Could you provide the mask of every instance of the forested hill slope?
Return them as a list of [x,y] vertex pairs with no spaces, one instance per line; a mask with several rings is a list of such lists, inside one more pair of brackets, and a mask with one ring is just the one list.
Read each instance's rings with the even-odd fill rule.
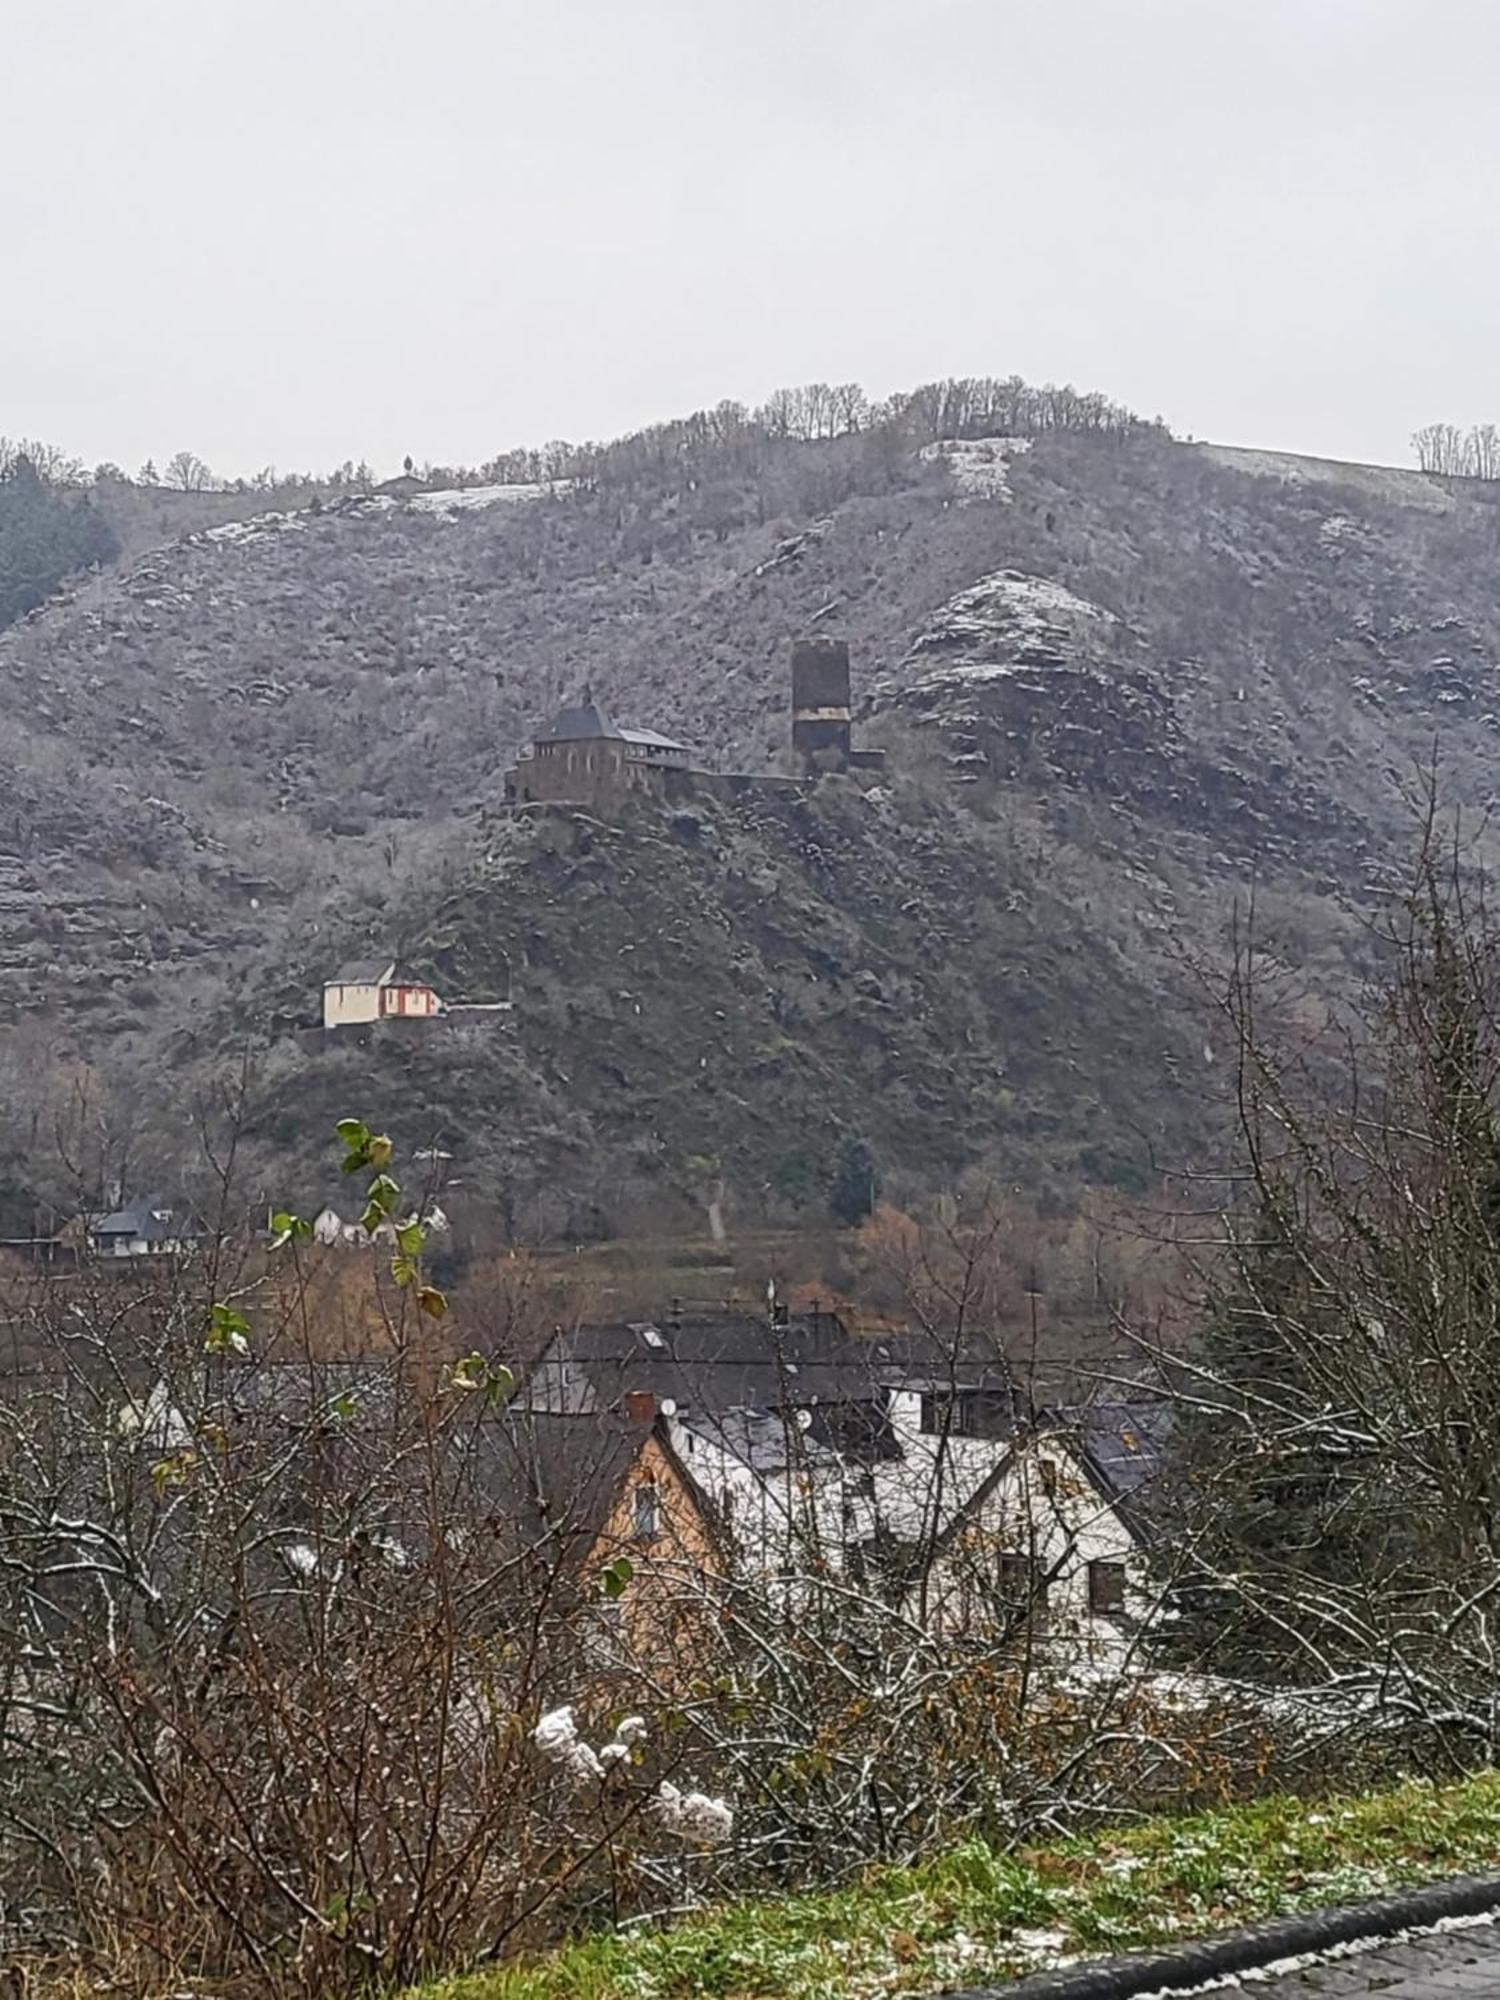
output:
[[[169,1174],[186,1142],[181,1107],[242,1042],[256,1049],[247,1172],[312,1180],[326,1112],[400,1102],[410,1122],[482,1128],[469,1191],[510,1194],[538,1174],[600,1210],[623,1185],[692,1191],[710,1174],[767,1206],[823,1203],[848,1148],[866,1143],[885,1174],[1140,1186],[1163,1160],[1206,1145],[1220,1066],[1183,963],[1215,956],[1233,899],[1255,885],[1263,925],[1314,990],[1333,994],[1359,969],[1361,904],[1409,840],[1405,789],[1436,743],[1449,797],[1488,804],[1500,716],[1500,520],[1487,485],[1179,445],[1149,427],[1126,435],[1057,431],[1012,443],[907,441],[883,433],[652,463],[557,491],[517,485],[448,505],[341,504],[195,534],[47,606],[0,639],[8,787],[0,829],[0,1007],[11,1183],[26,1192],[58,1185],[57,1100],[97,1094],[96,1144]],[[811,625],[849,638],[867,725],[892,751],[881,783],[829,777],[811,798],[601,826],[564,814],[517,821],[495,810],[516,744],[586,680],[620,719],[688,738],[708,765],[757,770],[786,754],[788,640]],[[330,1052],[297,1037],[334,962],[387,942],[429,962],[452,992],[514,972],[514,1018]]]

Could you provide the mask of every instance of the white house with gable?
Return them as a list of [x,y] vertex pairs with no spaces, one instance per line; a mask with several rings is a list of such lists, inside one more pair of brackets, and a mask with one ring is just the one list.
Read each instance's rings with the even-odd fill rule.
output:
[[367,1024],[390,1018],[433,1018],[441,1011],[441,1000],[433,987],[403,969],[395,959],[375,958],[346,964],[323,987],[323,1027],[328,1028]]
[[750,1573],[774,1578],[815,1570],[902,1608],[935,1632],[1024,1635],[1057,1659],[1122,1662],[1134,1648],[1150,1610],[1141,1542],[1134,1522],[1135,1494],[1156,1464],[1160,1439],[1153,1406],[1119,1405],[1021,1420],[1007,1369],[984,1353],[954,1354],[922,1336],[859,1338],[828,1312],[773,1319],[724,1314],[578,1329],[557,1334],[525,1388],[531,1406],[588,1418],[606,1410],[651,1408],[665,1419],[672,1447],[710,1503],[739,1562]]

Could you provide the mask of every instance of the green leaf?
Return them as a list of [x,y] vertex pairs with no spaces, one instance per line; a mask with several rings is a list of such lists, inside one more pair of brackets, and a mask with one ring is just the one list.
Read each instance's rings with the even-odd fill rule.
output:
[[357,1416],[360,1406],[358,1397],[351,1392],[345,1391],[332,1399],[329,1408],[330,1414],[344,1421],[351,1421]]
[[627,1557],[620,1556],[604,1566],[600,1572],[599,1583],[602,1594],[608,1599],[617,1600],[623,1595],[634,1575],[634,1566]]
[[391,1276],[398,1287],[407,1287],[414,1282],[418,1274],[418,1266],[415,1259],[401,1254],[392,1259],[391,1268]]
[[290,1240],[311,1238],[312,1226],[310,1221],[287,1211],[278,1211],[271,1217],[271,1249],[280,1249]]
[[472,1391],[485,1388],[488,1377],[487,1366],[484,1357],[476,1351],[454,1361],[449,1372],[450,1385],[457,1390]]
[[412,1221],[398,1228],[396,1238],[399,1249],[403,1256],[412,1259],[420,1257],[426,1241],[426,1231],[418,1221]]
[[377,1135],[369,1138],[368,1143],[364,1150],[369,1164],[377,1170],[383,1169],[390,1161],[393,1151],[392,1141],[385,1135]]
[[515,1387],[515,1379],[511,1370],[503,1364],[495,1363],[488,1370],[487,1393],[490,1403],[498,1406],[508,1399]]
[[150,1476],[157,1499],[163,1498],[169,1489],[185,1487],[188,1483],[193,1469],[197,1462],[197,1454],[191,1450],[184,1450],[157,1462],[151,1468]]
[[239,1310],[221,1302],[215,1302],[211,1308],[209,1325],[203,1343],[205,1353],[247,1355],[250,1350],[249,1336],[251,1330],[249,1321]]
[[423,1286],[417,1292],[417,1302],[420,1310],[426,1315],[434,1319],[442,1319],[448,1313],[448,1301],[445,1293],[435,1287]]
[[348,1147],[363,1149],[367,1146],[371,1136],[364,1122],[356,1118],[345,1118],[337,1122],[335,1129],[337,1134]]
[[395,1206],[400,1194],[399,1184],[387,1175],[379,1174],[367,1190],[367,1201],[370,1207],[377,1209],[381,1217],[388,1217]]

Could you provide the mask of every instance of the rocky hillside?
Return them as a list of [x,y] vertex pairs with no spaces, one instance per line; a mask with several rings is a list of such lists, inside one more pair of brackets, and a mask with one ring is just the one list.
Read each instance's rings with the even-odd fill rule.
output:
[[[0,640],[7,784],[0,824],[0,1069],[7,1077],[9,1181],[20,1204],[77,1170],[60,1132],[138,1174],[173,1174],[225,1058],[250,1051],[248,1179],[313,1187],[328,1116],[383,1105],[465,1161],[468,1193],[515,1208],[543,1189],[601,1228],[661,1197],[698,1201],[710,1182],[766,1212],[822,1204],[850,1145],[867,1145],[886,1178],[930,1185],[977,1173],[1066,1193],[1082,1181],[1141,1187],[1163,1163],[1209,1146],[1221,1067],[1186,965],[1215,958],[1231,903],[1254,885],[1263,924],[1313,990],[1334,993],[1360,968],[1362,904],[1409,838],[1405,790],[1436,742],[1449,797],[1488,805],[1500,717],[1500,519],[1486,485],[1173,443],[1060,433],[1029,440],[961,439],[896,455],[865,440],[793,445],[711,488],[668,468],[586,491],[504,488],[406,505],[360,500],[196,532],[39,610]],[[850,639],[868,730],[891,750],[887,775],[602,826],[584,815],[500,813],[500,771],[535,724],[587,680],[621,719],[690,739],[710,767],[763,770],[785,759],[788,639],[811,624]],[[484,999],[513,981],[515,1011],[328,1049],[313,1035],[319,981],[338,959],[378,944],[428,962],[445,991]]]

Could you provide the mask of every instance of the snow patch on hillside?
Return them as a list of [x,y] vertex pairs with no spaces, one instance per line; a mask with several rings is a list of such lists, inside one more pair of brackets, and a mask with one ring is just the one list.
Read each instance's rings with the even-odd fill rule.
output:
[[1452,512],[1459,502],[1438,480],[1415,469],[1322,459],[1302,454],[1202,443],[1184,447],[1211,461],[1256,477],[1282,480],[1301,487],[1323,484],[1338,486],[1369,500],[1431,512]]
[[304,530],[315,521],[330,518],[372,518],[407,510],[445,518],[502,505],[516,505],[536,501],[551,489],[539,484],[514,484],[438,490],[419,494],[405,501],[384,493],[358,495],[325,504],[321,509],[269,512],[226,523],[188,537],[188,541],[240,546],[265,542],[285,533]]
[[266,540],[284,532],[304,529],[311,516],[304,511],[267,512],[242,520],[228,522],[206,530],[187,539],[222,544],[248,544]]
[[919,455],[924,461],[945,463],[964,500],[997,500],[1008,504],[1013,497],[1009,481],[1010,460],[1032,449],[1032,439],[1000,435],[976,439],[941,439],[924,446]]
[[1064,649],[1077,635],[1079,627],[1108,627],[1116,623],[1112,614],[1050,579],[1002,569],[954,596],[936,613],[911,650],[912,660],[925,654],[960,652],[963,660],[946,660],[923,678],[991,680],[1033,667],[1065,663]]
[[514,485],[495,485],[431,492],[415,495],[408,504],[415,511],[438,514],[447,514],[482,509],[501,504],[517,504],[539,499],[549,489],[539,484],[518,484]]
[[1097,642],[1119,623],[1113,613],[1077,595],[1055,580],[1004,569],[988,575],[951,598],[933,614],[911,648],[899,672],[876,686],[876,697],[896,698],[918,692],[952,691],[1031,673],[1095,667]]

